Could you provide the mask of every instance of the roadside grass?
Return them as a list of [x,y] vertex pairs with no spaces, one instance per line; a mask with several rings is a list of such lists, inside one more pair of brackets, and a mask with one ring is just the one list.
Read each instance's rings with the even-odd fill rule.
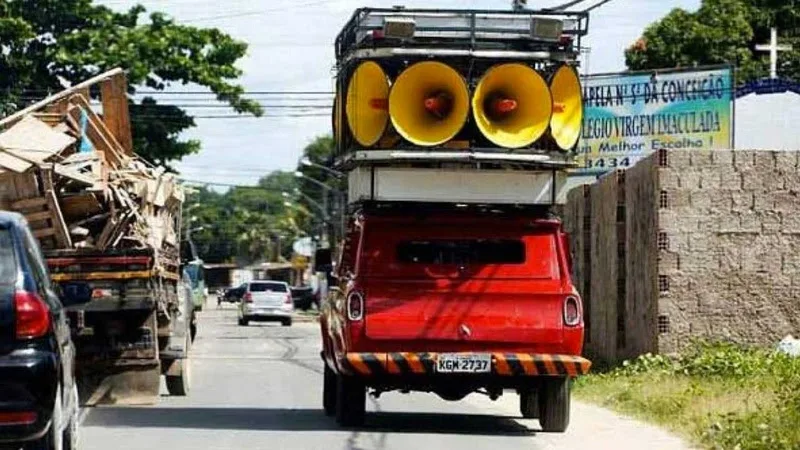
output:
[[626,415],[657,424],[676,433],[703,448],[724,450],[800,450],[800,359],[773,352],[722,343],[698,343],[678,357],[645,355],[618,368],[580,378],[575,385],[576,398],[610,408]]

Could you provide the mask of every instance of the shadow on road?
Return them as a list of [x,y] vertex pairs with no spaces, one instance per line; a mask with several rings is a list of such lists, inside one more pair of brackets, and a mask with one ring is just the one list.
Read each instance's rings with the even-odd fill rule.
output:
[[[246,430],[265,431],[273,430],[288,431],[334,431],[342,429],[331,419],[325,416],[321,410],[313,409],[224,408],[125,408],[103,407],[92,410],[82,425],[88,427],[178,428],[194,429]],[[367,414],[366,425],[357,431],[368,432],[419,433],[506,436],[533,435],[535,431],[516,422],[510,417],[482,415],[462,415],[452,414],[375,412]]]

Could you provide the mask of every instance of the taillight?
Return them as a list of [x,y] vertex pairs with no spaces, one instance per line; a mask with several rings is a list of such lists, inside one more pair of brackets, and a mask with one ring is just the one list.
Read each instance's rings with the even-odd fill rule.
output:
[[243,299],[245,303],[251,303],[253,302],[252,293],[249,292],[244,294]]
[[565,299],[564,306],[564,319],[565,325],[570,326],[576,326],[580,324],[581,320],[581,310],[580,301],[577,297],[573,296],[569,296]]
[[362,295],[358,292],[351,292],[347,298],[347,311],[349,320],[354,321],[359,321],[363,319],[364,311],[364,300]]
[[38,294],[25,291],[16,291],[14,297],[16,313],[16,335],[17,339],[28,339],[37,338],[45,335],[50,329],[51,324],[49,310],[44,301],[40,298]]
[[23,411],[21,412],[0,412],[0,425],[29,425],[35,423],[37,419],[37,415],[36,412]]
[[284,304],[287,305],[293,305],[293,300],[291,294],[288,294],[285,299]]

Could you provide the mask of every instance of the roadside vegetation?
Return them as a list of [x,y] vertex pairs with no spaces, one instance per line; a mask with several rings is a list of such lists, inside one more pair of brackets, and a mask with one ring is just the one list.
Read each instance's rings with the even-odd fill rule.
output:
[[681,435],[697,445],[708,449],[765,450],[800,450],[800,359],[771,351],[741,347],[731,344],[695,344],[695,345],[678,357],[645,355],[614,370],[584,377],[576,383],[576,397],[661,426]]

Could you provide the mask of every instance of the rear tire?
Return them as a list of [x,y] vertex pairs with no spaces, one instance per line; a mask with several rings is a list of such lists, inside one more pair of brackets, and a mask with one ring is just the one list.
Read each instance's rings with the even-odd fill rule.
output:
[[167,389],[170,395],[175,396],[187,396],[190,390],[191,381],[190,364],[189,359],[182,359],[174,362],[174,364],[181,364],[181,374],[175,376],[169,375],[165,376]]
[[539,420],[544,432],[564,432],[568,427],[570,419],[570,378],[552,378],[544,381],[539,392]]
[[520,411],[523,418],[528,419],[535,419],[539,417],[539,405],[537,391],[534,389],[528,389],[520,392]]
[[292,319],[283,319],[281,322],[283,327],[290,327],[292,324]]
[[328,367],[327,363],[324,363],[323,399],[323,405],[326,416],[332,416],[336,415],[337,393],[337,377],[331,368]]
[[241,318],[238,320],[238,324],[241,326],[248,326],[249,321],[245,318]]
[[337,379],[336,418],[337,422],[342,426],[349,427],[354,427],[361,426],[364,422],[365,417],[366,395],[366,387],[357,378],[349,376],[339,375]]
[[79,400],[77,386],[74,386],[72,391],[74,409],[70,416],[70,419],[63,434],[63,450],[79,450],[79,415],[80,411],[79,404]]

